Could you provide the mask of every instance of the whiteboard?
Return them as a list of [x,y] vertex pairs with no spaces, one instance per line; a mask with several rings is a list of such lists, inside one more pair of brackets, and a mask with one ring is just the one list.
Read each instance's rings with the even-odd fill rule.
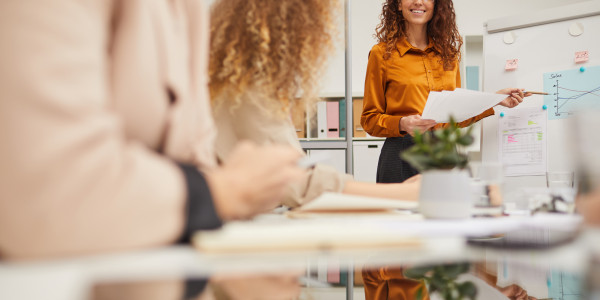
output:
[[[483,91],[493,92],[506,87],[516,87],[534,91],[544,91],[543,77],[544,73],[596,66],[600,66],[600,1],[595,0],[498,19],[488,21],[484,35],[484,54]],[[547,121],[547,171],[554,171],[572,169],[572,159],[570,147],[572,143],[569,139],[569,119]],[[496,115],[483,119],[482,162],[497,162],[499,158],[498,147],[498,119],[503,107],[496,107]],[[505,177],[504,191],[509,192],[522,187],[542,187],[546,185],[545,176],[523,176],[519,177]],[[519,107],[537,107],[541,109],[544,103],[544,97],[535,95],[526,99]],[[578,36],[569,35],[569,27],[577,22],[583,25],[584,33]],[[589,50],[589,60],[584,63],[575,63],[575,52]],[[509,72],[505,70],[506,61],[510,59],[518,59],[518,68]],[[508,34],[515,38],[512,44],[504,43],[504,37]]]

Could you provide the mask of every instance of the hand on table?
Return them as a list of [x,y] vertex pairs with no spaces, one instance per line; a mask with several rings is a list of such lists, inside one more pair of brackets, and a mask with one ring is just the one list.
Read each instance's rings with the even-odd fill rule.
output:
[[297,166],[298,159],[303,155],[297,150],[288,146],[258,146],[249,142],[241,142],[232,152],[222,166],[207,173],[207,178],[218,214],[225,220],[247,219],[255,215],[272,209],[279,205],[290,183],[303,175],[305,170]]

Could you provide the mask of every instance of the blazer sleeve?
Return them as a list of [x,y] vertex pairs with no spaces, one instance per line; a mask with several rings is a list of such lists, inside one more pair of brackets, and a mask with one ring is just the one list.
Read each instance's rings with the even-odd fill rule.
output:
[[363,110],[361,117],[361,125],[366,132],[373,136],[380,137],[393,137],[400,136],[399,125],[401,116],[396,116],[385,114],[387,105],[385,96],[386,82],[386,63],[383,58],[384,50],[381,45],[376,45],[370,50],[366,74],[364,95]]
[[180,238],[184,229],[187,191],[184,172],[174,163],[142,145],[125,138],[119,117],[110,111],[111,95],[108,82],[107,43],[109,32],[107,6],[101,1],[29,1],[9,0],[0,2],[0,66],[0,85],[3,95],[0,105],[0,138],[2,142],[0,160],[0,255],[15,259],[47,257],[138,248],[168,244]]

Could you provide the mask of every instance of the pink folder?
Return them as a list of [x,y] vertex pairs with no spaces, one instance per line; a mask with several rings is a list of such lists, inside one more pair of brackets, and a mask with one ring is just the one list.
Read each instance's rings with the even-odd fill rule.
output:
[[328,101],[327,104],[327,138],[339,138],[339,101]]

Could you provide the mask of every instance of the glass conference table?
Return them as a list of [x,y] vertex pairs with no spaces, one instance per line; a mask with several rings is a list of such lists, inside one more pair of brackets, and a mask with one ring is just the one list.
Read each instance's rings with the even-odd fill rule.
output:
[[567,238],[559,237],[554,241],[551,232],[544,231],[496,234],[473,237],[422,234],[417,243],[404,243],[400,245],[363,245],[359,247],[339,247],[307,249],[216,251],[199,251],[191,246],[176,246],[132,252],[83,257],[54,261],[0,264],[0,299],[256,299],[387,299],[402,299],[401,294],[408,295],[403,299],[416,299],[429,293],[421,282],[427,282],[430,289],[435,286],[439,293],[431,295],[431,299],[443,299],[444,289],[469,294],[476,290],[475,299],[600,299],[600,229],[584,228]]

